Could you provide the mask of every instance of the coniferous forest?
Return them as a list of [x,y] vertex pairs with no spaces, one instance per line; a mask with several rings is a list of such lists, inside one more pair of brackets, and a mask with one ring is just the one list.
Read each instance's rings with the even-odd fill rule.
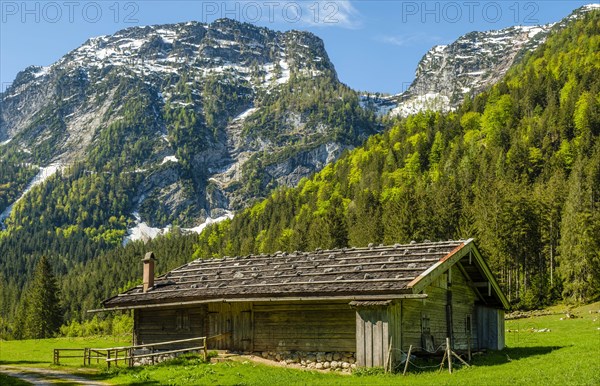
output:
[[203,257],[367,245],[371,243],[389,243],[474,237],[495,270],[508,296],[516,307],[535,308],[559,299],[584,301],[597,298],[600,292],[600,20],[596,13],[551,36],[545,44],[511,70],[503,81],[473,99],[466,100],[457,111],[446,114],[428,112],[386,122],[390,129],[369,139],[364,146],[351,152],[310,179],[304,179],[296,189],[278,189],[266,200],[236,215],[233,220],[215,225],[201,234],[195,257]]
[[[492,267],[515,308],[535,308],[557,301],[584,302],[600,297],[600,12],[591,12],[550,35],[545,44],[522,59],[503,80],[480,95],[466,99],[457,110],[448,113],[424,112],[404,118],[384,118],[376,124],[371,113],[359,111],[356,93],[325,85],[301,105],[317,119],[327,119],[340,138],[361,126],[383,126],[384,130],[294,188],[277,188],[264,200],[236,214],[235,218],[208,227],[201,235],[184,234],[177,229],[146,244],[140,241],[121,246],[128,224],[127,214],[133,210],[133,189],[138,177],[133,173],[124,173],[122,167],[147,146],[142,107],[130,106],[132,118],[107,131],[88,164],[75,165],[35,188],[17,204],[0,239],[0,337],[44,336],[45,332],[18,329],[38,317],[26,299],[57,304],[63,319],[59,321],[53,308],[51,331],[61,323],[88,318],[85,310],[100,307],[100,301],[140,282],[142,255],[153,250],[158,258],[159,274],[195,258],[368,245],[473,237]],[[0,211],[13,202],[37,170],[14,161],[0,167]],[[245,131],[276,130],[267,126],[270,116],[278,114],[284,100],[270,102]],[[185,128],[199,125],[182,111],[167,116],[174,122],[173,141],[183,141]],[[262,177],[246,181],[248,194],[264,195],[272,185]],[[43,299],[41,288],[57,287],[58,299]],[[336,91],[344,96],[323,109],[321,97],[332,98]],[[44,283],[39,274],[51,268],[56,278]],[[182,151],[178,154],[185,175],[185,160],[191,156]],[[122,136],[125,129],[135,130],[131,138]],[[211,117],[205,128],[211,128],[218,117]],[[297,80],[300,88],[312,86]],[[119,157],[111,158],[116,145]],[[143,140],[130,142],[137,135]]]

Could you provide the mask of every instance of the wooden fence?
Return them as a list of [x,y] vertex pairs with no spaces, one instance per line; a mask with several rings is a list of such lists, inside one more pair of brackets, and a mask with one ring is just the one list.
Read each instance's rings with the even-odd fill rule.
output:
[[[54,364],[59,364],[61,358],[82,358],[83,356],[84,362],[84,366],[85,364],[86,350],[88,349],[84,348],[80,349],[70,348],[66,348],[56,349],[55,347],[54,351],[54,355],[53,360]],[[68,354],[72,352],[77,352],[81,354],[75,355],[70,355]],[[68,353],[65,356],[64,352]],[[83,355],[80,353],[83,352]],[[61,352],[63,352],[62,356]]]
[[[153,365],[157,356],[196,351],[202,351],[204,360],[207,359],[207,337],[194,338],[148,344],[108,348],[93,348],[71,349],[54,349],[54,364],[59,364],[61,358],[83,358],[83,365],[91,365],[92,360],[96,360],[96,363],[105,362],[109,369],[113,362],[117,367],[120,360],[128,366],[133,366],[136,359],[145,358],[151,358]],[[191,343],[194,342],[202,342],[202,345],[192,345],[188,348],[156,351],[156,347],[164,346],[183,343]],[[79,355],[66,355],[61,352],[79,352]],[[149,353],[136,353],[137,350],[149,350]]]

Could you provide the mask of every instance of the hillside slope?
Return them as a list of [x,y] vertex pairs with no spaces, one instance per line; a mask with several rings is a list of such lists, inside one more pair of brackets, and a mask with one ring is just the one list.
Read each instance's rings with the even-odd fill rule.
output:
[[600,198],[597,193],[600,178],[600,12],[591,12],[583,17],[571,20],[566,27],[551,34],[543,45],[488,91],[464,103],[453,114],[422,113],[397,121],[390,130],[370,138],[366,145],[353,151],[312,178],[303,180],[296,189],[279,189],[268,199],[239,214],[232,220],[209,228],[202,235],[196,256],[242,255],[281,250],[305,250],[385,243],[476,237],[512,301],[526,307],[538,305],[560,295],[579,300],[595,298],[600,291]]
[[199,232],[206,223],[231,216],[231,211],[243,208],[279,185],[295,186],[301,178],[312,174],[379,130],[373,115],[359,106],[357,93],[340,83],[320,39],[309,33],[296,31],[278,32],[222,18],[210,24],[191,23],[129,28],[115,34],[90,39],[49,67],[30,67],[18,75],[14,83],[0,97],[0,161],[5,166],[0,174],[0,221],[5,229],[0,235],[0,273],[23,283],[31,267],[31,255],[51,253],[60,272],[124,241],[151,238],[174,225]]

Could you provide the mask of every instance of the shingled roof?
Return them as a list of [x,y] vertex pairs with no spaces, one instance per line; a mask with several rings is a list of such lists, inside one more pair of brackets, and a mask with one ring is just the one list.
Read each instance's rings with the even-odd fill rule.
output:
[[105,308],[138,308],[144,306],[161,304],[206,303],[213,301],[234,301],[297,297],[305,299],[320,297],[346,298],[352,300],[403,297],[418,294],[430,280],[432,272],[453,257],[462,258],[473,245],[472,240],[453,241],[371,246],[363,248],[347,248],[332,250],[317,250],[313,252],[280,252],[270,255],[253,255],[233,257],[198,259],[157,278],[153,286],[145,293],[141,285],[102,302]]

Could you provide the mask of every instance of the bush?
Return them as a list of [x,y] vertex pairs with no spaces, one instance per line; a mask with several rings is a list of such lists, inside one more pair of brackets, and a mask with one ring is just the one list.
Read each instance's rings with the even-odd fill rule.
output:
[[72,320],[68,324],[61,326],[59,332],[61,336],[70,337],[110,336],[125,336],[131,334],[133,330],[133,318],[129,313],[115,315],[114,317],[101,320],[97,315],[91,319],[80,323],[76,320]]

